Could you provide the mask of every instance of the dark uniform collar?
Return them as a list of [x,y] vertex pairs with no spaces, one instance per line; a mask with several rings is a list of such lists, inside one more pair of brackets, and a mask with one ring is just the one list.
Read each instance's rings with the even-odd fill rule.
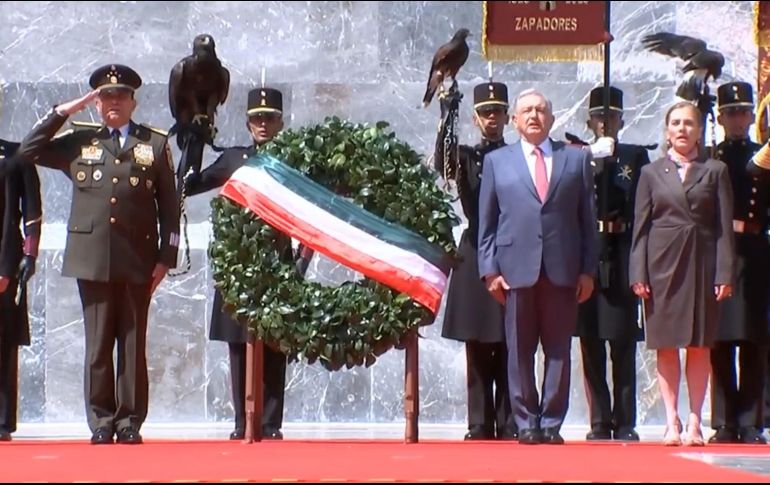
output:
[[745,138],[735,139],[727,139],[723,142],[729,145],[748,145],[751,143],[751,139],[748,137],[743,137]]
[[478,146],[484,149],[495,149],[506,145],[504,138],[502,138],[496,141],[492,141],[483,137]]

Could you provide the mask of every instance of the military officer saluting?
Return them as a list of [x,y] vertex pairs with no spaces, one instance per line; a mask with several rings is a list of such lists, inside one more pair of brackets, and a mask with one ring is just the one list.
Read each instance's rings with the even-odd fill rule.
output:
[[[639,437],[636,431],[636,345],[643,337],[638,321],[638,300],[631,290],[628,280],[628,266],[633,223],[635,193],[642,167],[650,161],[646,149],[638,145],[617,143],[612,157],[594,160],[598,216],[598,236],[601,241],[599,279],[596,291],[589,300],[580,305],[577,332],[580,340],[586,391],[590,412],[591,429],[586,438],[590,440],[607,440],[638,441]],[[588,126],[597,137],[616,137],[623,126],[623,92],[617,88],[610,86],[609,125],[604,125],[604,89],[601,85],[590,92]],[[613,394],[611,398],[606,375],[606,342],[609,342],[612,365]]]
[[[765,155],[756,157],[757,164],[750,162],[761,146],[749,140],[749,128],[755,122],[752,86],[744,82],[731,82],[719,86],[717,93],[719,114],[717,120],[723,126],[726,140],[718,145],[715,157],[728,165],[734,197],[734,228],[737,254],[736,283],[732,297],[721,302],[719,331],[715,346],[711,351],[712,376],[711,423],[716,432],[708,441],[714,443],[734,443],[763,444],[767,442],[762,435],[763,424],[763,393],[767,360],[766,351],[768,324],[768,299],[770,295],[770,246],[767,239],[768,221],[767,211],[770,204],[770,161]],[[740,379],[736,378],[736,348],[740,348],[739,357]]]
[[460,145],[457,163],[445,168],[443,151],[439,150],[433,167],[442,175],[447,168],[448,178],[455,179],[463,211],[468,221],[468,228],[463,232],[458,249],[459,260],[452,273],[449,285],[442,331],[443,338],[465,342],[467,383],[468,429],[465,440],[512,440],[518,438],[518,431],[513,419],[509,395],[506,342],[504,333],[503,306],[492,297],[479,276],[477,257],[478,228],[479,224],[478,203],[485,154],[506,145],[503,134],[508,118],[508,93],[505,84],[496,81],[475,85],[473,120],[481,135],[481,141],[474,146]]
[[[187,195],[195,195],[220,187],[226,183],[234,172],[239,168],[266,143],[273,139],[283,128],[283,95],[278,89],[263,87],[248,92],[247,119],[246,125],[254,142],[251,146],[226,148],[214,163],[197,174],[190,176],[185,183]],[[211,320],[210,339],[229,343],[229,354],[233,403],[235,414],[235,428],[229,437],[233,440],[244,439],[246,421],[245,404],[247,326],[233,319],[223,308],[223,299],[219,290],[215,289]],[[282,439],[282,427],[285,385],[286,355],[265,346],[263,372],[263,409],[262,438],[267,439]],[[285,259],[292,260],[291,238],[280,234],[276,237],[276,246],[282,248]]]
[[[72,181],[73,191],[62,274],[77,279],[85,322],[85,398],[88,422],[94,444],[112,443],[115,432],[119,443],[142,443],[140,429],[147,415],[148,399],[148,379],[145,352],[148,310],[153,292],[169,269],[176,266],[179,238],[179,206],[174,185],[173,164],[165,135],[148,126],[135,123],[131,118],[137,104],[133,94],[142,84],[140,76],[128,66],[113,64],[98,68],[88,80],[93,90],[80,98],[58,105],[39,121],[22,142],[18,152],[23,159],[64,172]],[[54,136],[70,116],[81,111],[92,102],[104,122],[101,126],[75,125],[75,130]],[[117,380],[115,380],[112,353],[117,340]]]
[[[15,164],[10,170],[6,170],[0,182],[0,214],[2,218],[0,237],[0,441],[10,441],[12,432],[16,432],[18,396],[18,346],[30,345],[30,333],[26,295],[21,293],[35,270],[41,232],[42,208],[39,179],[35,166],[28,164]],[[0,160],[13,157],[19,144],[0,139]]]

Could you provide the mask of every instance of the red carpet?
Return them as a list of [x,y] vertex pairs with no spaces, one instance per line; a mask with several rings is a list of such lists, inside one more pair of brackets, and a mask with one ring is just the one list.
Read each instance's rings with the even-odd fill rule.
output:
[[11,482],[49,481],[68,482],[239,482],[353,481],[366,482],[418,481],[525,482],[539,481],[640,482],[770,482],[770,477],[715,466],[677,455],[684,453],[733,454],[767,456],[770,448],[749,446],[707,446],[703,448],[668,447],[644,443],[635,445],[571,443],[561,446],[529,446],[507,443],[425,442],[409,445],[398,442],[378,441],[301,441],[265,442],[248,445],[240,442],[216,441],[170,441],[149,440],[142,446],[117,445],[94,446],[82,441],[18,441],[0,444],[1,480]]

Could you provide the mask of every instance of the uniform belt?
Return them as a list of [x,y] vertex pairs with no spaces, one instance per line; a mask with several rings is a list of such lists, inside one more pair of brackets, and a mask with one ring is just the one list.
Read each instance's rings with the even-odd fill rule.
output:
[[608,221],[598,220],[598,229],[600,233],[623,233],[627,231],[628,226],[625,222],[615,221]]
[[756,235],[761,233],[762,226],[758,222],[754,221],[733,220],[733,229],[735,233],[743,233]]

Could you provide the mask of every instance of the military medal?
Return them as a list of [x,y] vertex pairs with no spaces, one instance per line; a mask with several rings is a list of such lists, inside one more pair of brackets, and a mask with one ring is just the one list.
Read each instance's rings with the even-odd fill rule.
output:
[[84,160],[101,160],[103,153],[103,149],[96,146],[82,146],[81,149],[81,158]]
[[102,174],[101,170],[98,170],[98,169],[94,171],[93,176],[94,181],[97,181],[101,180],[102,176]]
[[139,177],[133,177],[133,176],[129,178],[129,183],[130,181],[131,186],[135,187],[138,186],[139,182]]
[[133,150],[134,158],[137,164],[151,166],[154,161],[154,157],[153,150],[152,146],[145,144],[138,144]]

